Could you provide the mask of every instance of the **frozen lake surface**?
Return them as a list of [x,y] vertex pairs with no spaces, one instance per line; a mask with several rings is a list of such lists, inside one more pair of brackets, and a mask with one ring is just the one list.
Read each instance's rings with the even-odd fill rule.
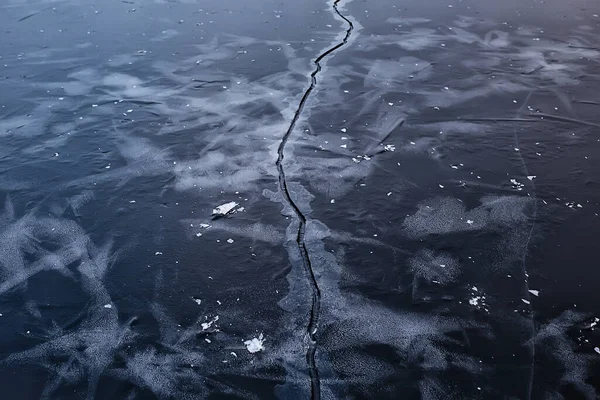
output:
[[4,0],[0,5],[0,377],[2,399],[596,399],[600,394],[600,251],[600,3],[592,0],[413,0],[347,1],[307,0],[302,2],[221,0]]

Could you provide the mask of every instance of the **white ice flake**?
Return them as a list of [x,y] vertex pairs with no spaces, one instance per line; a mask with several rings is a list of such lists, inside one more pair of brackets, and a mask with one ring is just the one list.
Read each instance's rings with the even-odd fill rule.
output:
[[238,203],[232,201],[227,203],[226,203],[219,206],[214,209],[213,210],[213,215],[225,215],[231,212],[237,205],[238,207]]
[[264,348],[263,344],[265,340],[262,333],[261,333],[258,338],[254,338],[249,340],[243,341],[246,346],[247,350],[251,353],[255,353],[264,350]]

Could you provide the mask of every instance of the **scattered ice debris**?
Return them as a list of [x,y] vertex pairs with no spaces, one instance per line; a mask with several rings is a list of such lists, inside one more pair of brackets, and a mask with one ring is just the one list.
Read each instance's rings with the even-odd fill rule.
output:
[[528,175],[527,178],[528,179],[531,181],[536,178],[538,177],[534,175]]
[[392,151],[392,152],[396,150],[395,145],[391,144],[387,144],[389,145],[385,145],[384,148],[385,151]]
[[367,160],[371,160],[371,157],[367,156],[369,155],[360,156],[360,155],[354,158],[353,156],[352,161],[357,164],[364,160],[369,161]]
[[212,327],[212,325],[216,323],[219,319],[219,316],[215,316],[214,318],[208,321],[201,324],[202,328],[203,332],[204,331]]
[[251,353],[255,353],[264,350],[264,348],[263,344],[265,340],[262,333],[261,333],[258,338],[254,338],[249,340],[243,341],[246,346],[247,350]]
[[478,288],[474,286],[470,287],[471,297],[469,300],[469,304],[479,310],[482,310],[486,312],[489,312],[486,302],[486,298],[484,294],[480,292]]
[[530,293],[535,296],[538,297],[539,297],[539,290],[528,290],[529,292]]
[[510,181],[514,188],[520,191],[523,189],[524,186],[525,185],[519,182],[515,179],[510,179]]
[[201,299],[193,297],[192,299],[197,305],[201,305],[202,301]]
[[113,306],[109,303],[110,304],[105,304],[103,307],[107,309],[111,309],[112,307]]
[[466,220],[467,224],[471,225],[475,222],[472,220],[467,220],[467,222]]
[[231,244],[235,242],[234,241],[232,238],[228,238],[230,239],[227,239],[227,243]]
[[583,206],[579,203],[573,202],[575,201],[570,201],[565,203],[566,206],[572,209],[579,208],[583,208]]
[[233,201],[226,203],[219,206],[214,209],[213,210],[213,215],[226,215],[234,210],[234,208],[238,206],[239,204]]
[[[592,329],[597,325],[600,320],[599,318],[595,317],[593,322],[590,324],[590,328]],[[1,313],[0,315],[1,317]]]

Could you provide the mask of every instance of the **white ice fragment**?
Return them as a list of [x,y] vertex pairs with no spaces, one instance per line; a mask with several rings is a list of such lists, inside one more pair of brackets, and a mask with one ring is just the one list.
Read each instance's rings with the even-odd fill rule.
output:
[[528,304],[528,305],[531,304],[530,301],[529,301],[525,299],[521,299],[523,303]]
[[238,357],[236,353],[235,352],[231,352],[230,354],[235,357],[237,358]]
[[335,202],[335,199],[331,199],[330,202],[332,204],[336,203]]
[[163,253],[158,251],[154,253],[156,254],[154,255],[162,255]]
[[539,297],[539,290],[528,290],[531,294],[537,297]]
[[387,195],[387,196],[391,196],[392,192],[388,192]]
[[339,146],[342,148],[347,148],[347,145],[345,144]]
[[197,234],[196,232],[196,237],[201,237],[202,235],[202,233],[198,232]]
[[234,243],[234,240],[230,238],[228,240],[227,238],[227,243],[231,244]]
[[196,298],[192,298],[192,299],[197,305],[201,305],[202,301],[201,299]]
[[105,304],[103,307],[107,309],[111,309],[112,307],[112,305],[110,304]]
[[473,220],[467,220],[467,224],[471,225],[475,222]]
[[384,148],[385,151],[393,151],[391,152],[395,151],[395,146],[391,144],[387,144],[389,145],[385,145]]
[[246,346],[247,350],[251,353],[255,353],[264,350],[264,346],[263,345],[264,341],[263,334],[261,333],[258,338],[254,338],[249,340],[243,341]]
[[443,188],[445,187],[441,184],[439,184],[437,185],[441,188]]
[[212,226],[210,225],[205,223],[201,223],[199,226],[202,228],[209,228]]
[[205,341],[210,344],[211,342],[211,340],[207,338],[205,338]]
[[347,129],[346,128],[342,128],[341,131],[341,132],[346,133],[347,131]]
[[213,210],[213,215],[225,215],[231,212],[235,207],[239,205],[239,204],[233,201],[226,203],[219,206],[214,209]]
[[595,347],[594,350],[596,353],[600,354],[600,348],[599,347]]
[[531,181],[536,178],[538,177],[533,175],[528,175],[527,178],[528,179]]

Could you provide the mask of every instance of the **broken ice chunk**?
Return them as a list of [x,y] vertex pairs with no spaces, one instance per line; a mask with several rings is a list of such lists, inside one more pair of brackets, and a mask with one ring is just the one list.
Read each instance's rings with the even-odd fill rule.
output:
[[539,290],[528,290],[531,294],[537,297],[539,297]]
[[264,350],[264,348],[263,344],[265,339],[264,338],[262,333],[261,333],[258,338],[254,338],[249,340],[243,341],[246,346],[247,350],[251,353],[255,353]]
[[219,206],[214,209],[213,210],[213,215],[225,215],[231,212],[237,205],[238,207],[238,203],[232,201],[227,203],[226,203]]
[[204,331],[210,328],[213,324],[219,320],[219,316],[215,316],[213,319],[207,322],[205,322],[201,324],[202,328],[203,332]]

